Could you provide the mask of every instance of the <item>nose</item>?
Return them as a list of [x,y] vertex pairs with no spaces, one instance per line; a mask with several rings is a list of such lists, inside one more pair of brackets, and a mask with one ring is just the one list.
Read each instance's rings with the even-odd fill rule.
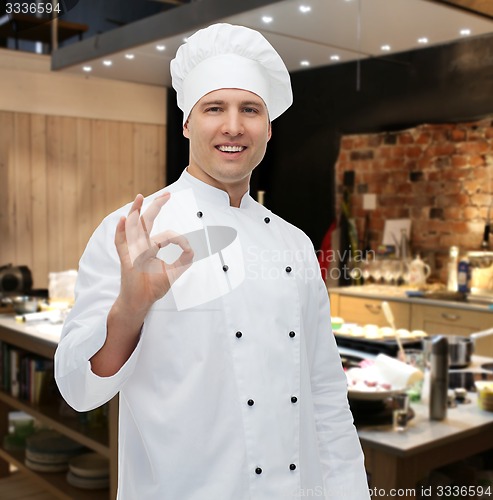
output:
[[228,112],[224,114],[224,120],[223,124],[222,129],[223,134],[229,135],[234,137],[243,134],[244,129],[242,117],[241,113],[236,110],[228,110]]

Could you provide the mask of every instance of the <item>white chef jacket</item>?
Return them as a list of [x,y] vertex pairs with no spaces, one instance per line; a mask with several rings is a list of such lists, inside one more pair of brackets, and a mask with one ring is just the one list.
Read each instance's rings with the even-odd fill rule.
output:
[[[114,244],[114,233],[119,218],[128,213],[130,204],[108,216],[94,232],[80,261],[75,305],[65,323],[55,358],[55,377],[63,397],[76,411],[87,411],[102,405],[119,392],[119,461],[118,500],[290,500],[309,497],[336,500],[364,500],[369,498],[363,456],[347,402],[346,380],[331,329],[328,297],[310,239],[301,231],[283,220],[245,194],[238,209],[230,206],[228,194],[193,177],[185,170],[179,180],[164,189],[172,194],[155,223],[155,232],[174,224],[174,229],[193,235],[208,235],[207,250],[199,249],[193,263],[164,298],[155,303],[146,317],[137,347],[123,367],[112,377],[100,377],[92,372],[89,360],[105,342],[107,315],[120,289],[120,264]],[[206,275],[193,271],[206,262]],[[146,198],[144,207],[158,194]]]

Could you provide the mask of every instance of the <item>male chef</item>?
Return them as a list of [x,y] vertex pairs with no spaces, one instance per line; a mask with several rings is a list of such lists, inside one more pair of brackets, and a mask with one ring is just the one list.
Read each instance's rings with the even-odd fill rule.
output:
[[80,262],[75,304],[66,322],[56,354],[56,379],[63,397],[78,411],[88,411],[120,394],[118,500],[288,500],[311,497],[335,500],[364,500],[369,498],[363,456],[348,405],[346,380],[331,329],[328,297],[311,242],[306,235],[256,202],[249,194],[250,173],[261,162],[272,132],[270,123],[291,105],[292,97],[289,74],[279,55],[260,33],[244,27],[216,24],[194,34],[179,48],[171,66],[172,81],[184,116],[183,133],[189,139],[190,161],[178,181],[145,199],[139,194],[132,203],[105,218],[91,238]]

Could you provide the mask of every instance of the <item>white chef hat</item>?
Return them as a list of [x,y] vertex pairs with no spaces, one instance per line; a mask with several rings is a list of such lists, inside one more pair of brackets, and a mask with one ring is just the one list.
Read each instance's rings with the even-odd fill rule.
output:
[[281,115],[292,103],[292,93],[289,74],[283,61],[271,44],[257,31],[241,26],[219,23],[198,31],[187,39],[186,43],[180,46],[170,66],[173,86],[177,93],[177,104],[184,114],[183,123],[187,120],[192,109],[199,99],[210,92],[223,88],[237,88],[252,92],[262,98],[266,105],[271,121]]

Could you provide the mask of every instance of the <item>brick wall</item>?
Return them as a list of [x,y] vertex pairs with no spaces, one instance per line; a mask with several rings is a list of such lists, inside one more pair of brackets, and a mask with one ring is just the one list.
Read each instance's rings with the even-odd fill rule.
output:
[[[462,251],[480,249],[486,217],[493,198],[493,117],[478,122],[453,124],[425,125],[399,132],[364,135],[350,135],[342,137],[340,152],[336,166],[336,176],[338,191],[336,199],[337,213],[340,213],[343,173],[348,170],[355,170],[355,186],[352,198],[352,213],[356,220],[359,237],[363,235],[365,215],[363,208],[363,193],[373,193],[377,195],[377,208],[370,212],[370,230],[371,244],[373,251],[381,243],[385,219],[410,218],[412,222],[411,244],[414,253],[419,252],[434,268],[434,277],[445,281],[445,263],[450,245],[458,245]],[[493,234],[490,239],[493,250]]]

